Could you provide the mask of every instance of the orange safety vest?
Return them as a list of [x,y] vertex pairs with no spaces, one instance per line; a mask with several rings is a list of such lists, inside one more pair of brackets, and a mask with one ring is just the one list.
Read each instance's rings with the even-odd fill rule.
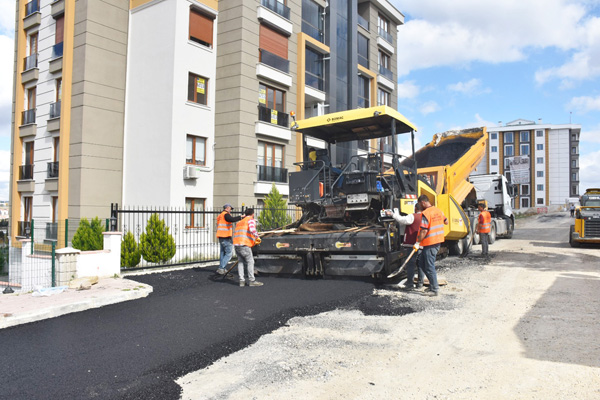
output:
[[489,233],[491,230],[491,214],[487,211],[482,211],[479,216],[479,233]]
[[421,229],[425,229],[428,228],[428,232],[424,239],[419,243],[423,247],[428,246],[444,242],[444,223],[445,217],[442,211],[435,207],[431,206],[422,212],[423,216],[421,225]]
[[226,221],[225,218],[225,214],[229,214],[228,213],[227,211],[223,211],[217,218],[217,230],[216,234],[217,238],[225,238],[230,237],[232,236],[233,224]]
[[233,236],[233,245],[241,245],[249,247],[253,247],[255,243],[255,238],[253,234],[249,230],[249,226],[248,222],[253,217],[247,216],[240,221],[236,223],[235,230]]

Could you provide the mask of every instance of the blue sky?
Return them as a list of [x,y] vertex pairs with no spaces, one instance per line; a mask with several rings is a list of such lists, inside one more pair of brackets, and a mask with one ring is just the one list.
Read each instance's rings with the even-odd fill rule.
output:
[[[399,95],[398,110],[419,127],[417,148],[428,142],[435,133],[451,129],[481,126],[493,126],[520,118],[556,124],[574,122],[582,125],[580,171],[581,189],[600,186],[600,122],[600,0],[454,0],[450,2],[435,0],[390,0],[406,17],[398,35]],[[8,199],[8,187],[10,156],[10,129],[14,43],[13,44],[15,0],[0,0],[0,133],[0,200]]]

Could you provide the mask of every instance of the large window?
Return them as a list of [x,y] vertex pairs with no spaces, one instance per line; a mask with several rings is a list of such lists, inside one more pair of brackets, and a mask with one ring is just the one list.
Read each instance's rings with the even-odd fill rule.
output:
[[61,17],[56,18],[55,37],[55,44],[58,44],[63,42],[64,38],[64,15],[60,16]]
[[272,167],[282,168],[284,160],[283,156],[284,154],[284,146],[282,145],[259,141],[258,144],[258,156],[257,161],[258,165],[262,165]]
[[259,105],[282,112],[285,112],[285,92],[281,90],[259,83]]
[[513,145],[505,145],[504,148],[504,155],[508,157],[514,156],[514,149]]
[[529,144],[521,144],[520,147],[520,155],[529,155],[530,153],[530,148]]
[[208,79],[195,74],[189,73],[188,84],[188,101],[200,104],[207,105]]
[[358,75],[358,108],[366,108],[370,107],[370,79],[362,75]]
[[380,51],[378,52],[379,56],[379,60],[378,58],[379,66],[381,67],[389,70],[390,69],[391,61],[390,56],[386,53],[382,51]]
[[369,41],[366,37],[359,33],[357,36],[358,46],[357,52],[358,56],[358,63],[366,68],[369,68]]
[[514,133],[512,132],[505,132],[504,135],[504,143],[514,143]]
[[206,138],[199,137],[188,134],[186,144],[186,164],[200,165],[202,166],[206,165]]
[[530,132],[528,131],[521,131],[520,134],[520,142],[529,142],[530,140]]
[[287,73],[289,72],[288,49],[288,37],[265,25],[261,24],[259,28],[259,61],[262,63]]
[[385,105],[389,106],[390,104],[390,93],[382,89],[378,88],[378,96],[377,100],[378,104],[376,105]]
[[323,30],[324,24],[323,7],[311,0],[302,0],[302,31],[318,41],[324,42]]
[[393,38],[391,34],[390,33],[390,25],[389,20],[380,14],[378,14],[378,34],[382,37],[388,42],[393,44]]
[[33,197],[28,196],[24,196],[26,197],[23,197],[23,206],[24,212],[23,217],[23,221],[28,222],[30,222],[32,218],[32,207]]
[[305,51],[306,85],[310,86],[314,88],[322,91],[324,90],[323,79],[323,55],[307,47]]
[[530,206],[530,199],[527,197],[522,197],[521,200],[521,208],[529,208]]
[[186,228],[200,228],[204,227],[204,219],[205,203],[205,199],[199,198],[186,198],[186,211],[189,211],[190,213],[186,215]]
[[189,40],[190,40],[208,47],[212,47],[213,41],[213,17],[205,14],[195,9],[191,8],[189,18]]
[[520,188],[521,189],[520,193],[522,194],[520,195],[528,195],[530,194],[529,185],[525,184],[522,184]]

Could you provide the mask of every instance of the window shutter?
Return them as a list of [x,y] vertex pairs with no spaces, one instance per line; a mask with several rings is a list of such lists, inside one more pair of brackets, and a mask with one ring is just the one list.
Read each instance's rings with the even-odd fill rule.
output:
[[55,45],[56,44],[63,42],[64,22],[64,16],[62,16],[58,18],[57,17],[56,22]]
[[286,36],[281,34],[274,30],[266,26],[261,24],[259,33],[260,33],[259,45],[261,49],[265,50],[274,54],[287,60],[288,58],[288,40]]
[[213,41],[213,19],[195,10],[190,9],[190,13],[189,30],[190,39],[196,39],[196,41],[204,42],[207,46],[212,47]]

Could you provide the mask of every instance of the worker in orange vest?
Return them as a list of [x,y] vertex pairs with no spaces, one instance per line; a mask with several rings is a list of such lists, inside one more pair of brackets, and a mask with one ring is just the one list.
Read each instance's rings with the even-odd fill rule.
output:
[[233,208],[228,202],[223,206],[223,210],[217,218],[217,230],[216,235],[219,241],[220,247],[220,263],[216,272],[221,275],[226,274],[226,266],[233,254],[233,242],[232,238],[233,232],[233,223],[241,220],[242,216],[234,217],[230,214]]
[[256,222],[254,219],[254,208],[249,208],[244,211],[245,217],[240,221],[236,225],[233,236],[233,243],[238,259],[238,271],[240,288],[246,285],[244,270],[246,267],[248,278],[248,286],[261,286],[264,284],[255,280],[254,271],[254,261],[252,251],[252,247],[259,242],[259,237],[256,228]]
[[480,236],[480,240],[482,247],[482,256],[488,256],[488,251],[489,235],[491,231],[491,214],[487,211],[484,203],[478,203],[478,209],[480,213],[478,217],[478,223],[476,227],[476,232],[478,232]]
[[424,293],[429,296],[438,296],[439,288],[435,266],[436,257],[441,245],[444,241],[444,225],[448,225],[448,220],[441,210],[431,204],[429,199],[425,194],[418,197],[418,202],[423,209],[421,220],[421,224],[417,240],[413,248],[416,250],[421,249],[421,255],[418,260],[419,266],[427,277],[429,281],[429,288]]

